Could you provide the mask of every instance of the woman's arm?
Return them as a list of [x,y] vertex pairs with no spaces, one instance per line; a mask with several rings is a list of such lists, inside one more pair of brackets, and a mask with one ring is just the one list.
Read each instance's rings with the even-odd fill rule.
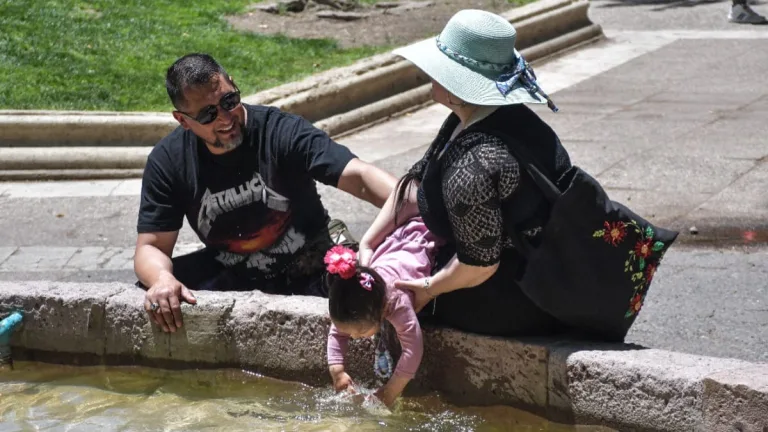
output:
[[428,294],[435,296],[453,291],[458,289],[475,287],[481,284],[490,278],[497,270],[499,266],[498,262],[489,266],[477,266],[465,264],[459,261],[455,254],[454,257],[439,271],[429,280]]
[[490,266],[475,266],[461,263],[455,254],[452,259],[439,271],[431,278],[424,278],[416,280],[400,281],[395,282],[395,288],[412,291],[414,295],[414,309],[418,312],[436,296],[460,289],[476,287],[490,278],[498,270],[499,262]]
[[482,143],[473,147],[446,170],[443,186],[443,196],[456,247],[456,254],[434,277],[410,282],[396,282],[397,287],[412,290],[416,296],[415,306],[418,311],[435,296],[458,289],[476,287],[490,278],[497,271],[503,247],[504,219],[501,202],[509,198],[517,188],[520,180],[518,163],[501,141],[495,138],[482,135],[471,139],[483,139]]

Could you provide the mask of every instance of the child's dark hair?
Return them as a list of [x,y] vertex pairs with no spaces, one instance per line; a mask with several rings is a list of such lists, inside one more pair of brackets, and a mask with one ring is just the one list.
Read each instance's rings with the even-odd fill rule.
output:
[[[326,273],[326,281],[329,292],[329,310],[331,319],[335,322],[350,324],[363,322],[380,323],[386,299],[386,284],[376,271],[367,267],[357,267],[354,276],[346,279],[337,274]],[[361,279],[366,274],[370,275],[373,279],[370,290],[363,286]]]

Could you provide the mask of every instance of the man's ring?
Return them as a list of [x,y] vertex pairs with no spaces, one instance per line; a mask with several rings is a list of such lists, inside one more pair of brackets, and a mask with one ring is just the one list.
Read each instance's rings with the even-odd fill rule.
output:
[[150,305],[150,309],[153,313],[154,312],[159,308],[159,304],[155,303],[151,303]]

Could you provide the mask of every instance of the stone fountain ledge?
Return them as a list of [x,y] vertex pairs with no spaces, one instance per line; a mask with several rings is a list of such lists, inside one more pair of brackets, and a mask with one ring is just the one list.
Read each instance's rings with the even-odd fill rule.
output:
[[[439,390],[454,402],[476,405],[505,404],[527,409],[557,421],[604,425],[624,430],[657,431],[768,431],[768,364],[698,356],[620,344],[594,344],[554,340],[515,340],[474,335],[447,329],[425,328],[425,360],[409,391]],[[0,317],[16,309],[25,312],[24,324],[11,340],[15,359],[81,364],[138,364],[167,367],[239,367],[279,378],[301,381],[313,385],[329,385],[325,356],[328,326],[327,301],[322,298],[273,296],[257,292],[220,293],[197,292],[197,306],[183,305],[184,327],[175,334],[165,334],[150,324],[142,308],[144,291],[126,283],[62,283],[43,281],[35,282],[0,282]],[[368,340],[352,344],[347,367],[357,380],[372,380],[372,346]]]

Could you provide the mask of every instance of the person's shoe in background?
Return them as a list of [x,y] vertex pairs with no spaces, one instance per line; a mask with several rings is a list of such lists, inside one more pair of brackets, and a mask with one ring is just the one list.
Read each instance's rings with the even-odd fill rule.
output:
[[768,23],[768,20],[763,16],[754,11],[748,4],[733,4],[731,7],[728,17],[729,22],[741,24],[763,24]]

